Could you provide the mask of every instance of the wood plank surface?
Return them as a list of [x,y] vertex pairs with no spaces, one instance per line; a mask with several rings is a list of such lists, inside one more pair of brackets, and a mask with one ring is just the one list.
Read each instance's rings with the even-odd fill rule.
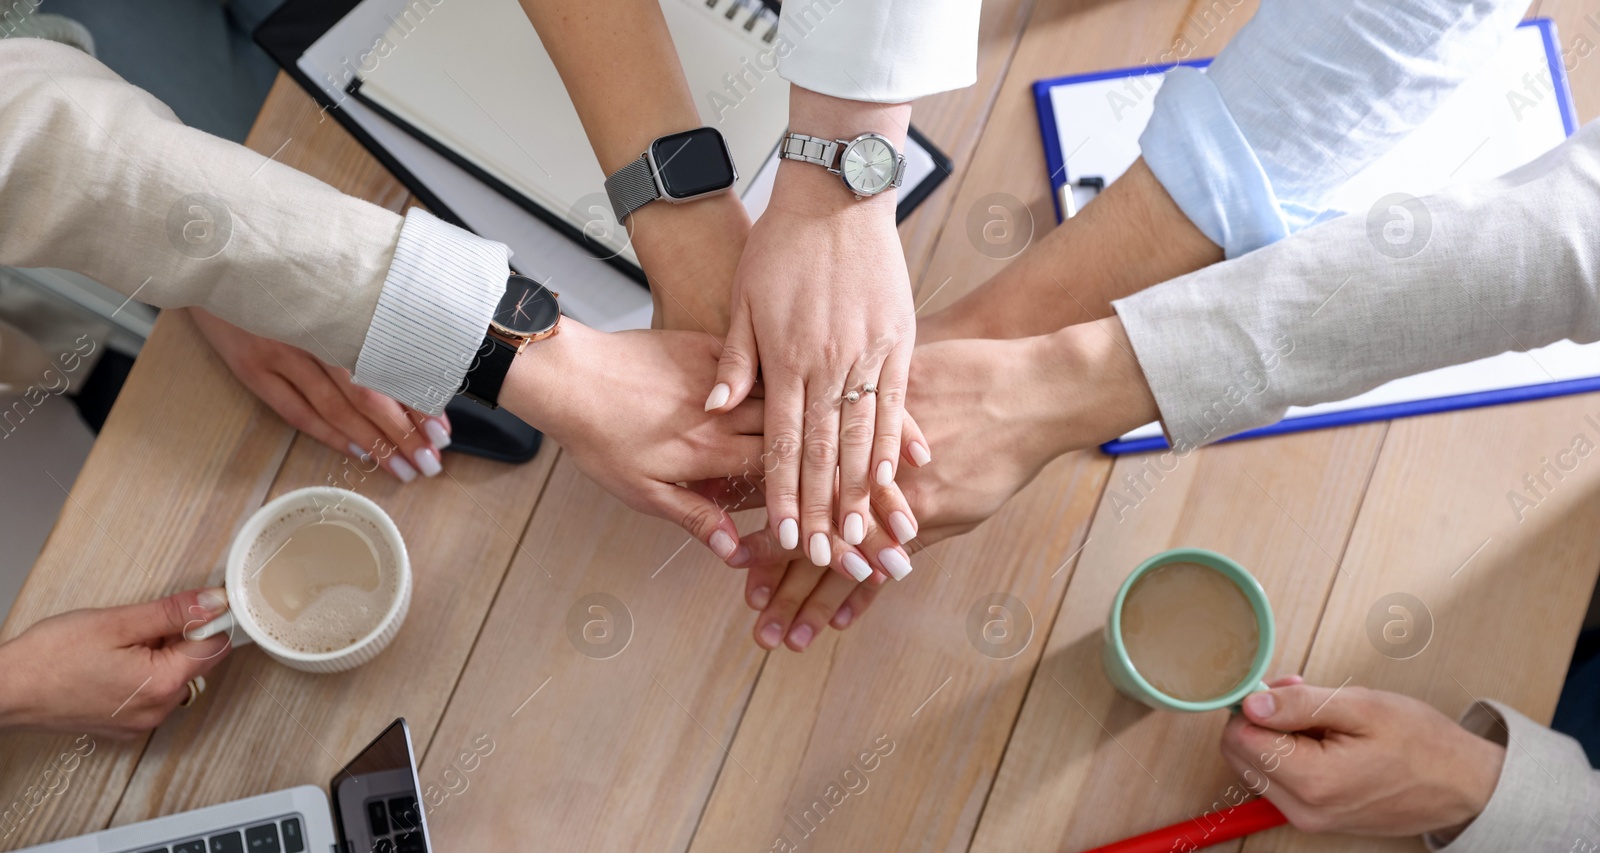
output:
[[1258,578],[1271,599],[1278,628],[1273,673],[1297,672],[1308,651],[1386,427],[1377,424],[1202,449],[1181,460],[1138,455],[1118,460],[1057,622],[1023,707],[972,847],[976,851],[1086,849],[1197,815],[1220,803],[1233,779],[1217,748],[1228,713],[1190,714],[1154,712],[1116,692],[1104,675],[1100,659],[1103,627],[1117,589],[1136,564],[1170,547],[1205,547],[1233,557]]

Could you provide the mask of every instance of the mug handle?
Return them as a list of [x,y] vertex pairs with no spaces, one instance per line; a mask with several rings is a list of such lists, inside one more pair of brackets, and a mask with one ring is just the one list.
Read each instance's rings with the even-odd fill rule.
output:
[[237,623],[231,610],[222,614],[208,622],[184,633],[185,638],[197,642],[225,632],[229,634],[231,643],[234,647],[239,647],[254,644],[252,638],[245,632],[241,630],[236,631]]
[[[1245,696],[1258,692],[1267,691],[1271,689],[1265,681],[1258,681],[1256,687]],[[1229,710],[1230,714],[1242,714],[1242,706],[1243,696],[1240,701],[1229,706]],[[231,612],[224,615],[231,618]]]

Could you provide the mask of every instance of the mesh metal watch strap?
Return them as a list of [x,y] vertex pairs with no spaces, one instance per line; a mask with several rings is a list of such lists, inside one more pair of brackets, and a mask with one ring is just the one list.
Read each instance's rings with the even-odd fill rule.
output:
[[606,179],[604,185],[618,223],[624,221],[631,213],[660,196],[647,155],[642,155],[638,159],[624,166]]

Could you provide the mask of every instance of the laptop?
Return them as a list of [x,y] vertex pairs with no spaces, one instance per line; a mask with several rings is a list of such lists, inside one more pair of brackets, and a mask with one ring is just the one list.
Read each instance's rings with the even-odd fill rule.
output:
[[327,792],[312,785],[300,786],[32,847],[18,853],[427,853],[431,850],[408,725],[399,717],[334,777]]

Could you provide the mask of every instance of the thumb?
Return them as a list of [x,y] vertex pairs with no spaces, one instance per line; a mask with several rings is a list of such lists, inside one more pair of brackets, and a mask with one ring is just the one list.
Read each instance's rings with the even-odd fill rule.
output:
[[755,384],[758,370],[758,351],[748,306],[742,303],[737,305],[732,316],[728,335],[725,340],[717,371],[717,382],[711,390],[705,405],[705,411],[730,411],[748,396]]
[[1245,717],[1257,726],[1281,732],[1293,732],[1311,729],[1325,729],[1357,734],[1364,731],[1372,718],[1364,700],[1365,692],[1362,688],[1330,688],[1299,684],[1258,692],[1246,697],[1241,706]]
[[108,615],[121,640],[131,643],[151,643],[166,637],[182,636],[185,632],[208,622],[228,609],[226,593],[219,588],[189,590],[150,601],[110,609]]
[[727,560],[729,567],[750,569],[773,567],[785,567],[796,555],[797,551],[787,551],[782,548],[777,535],[766,525],[744,537],[734,558]]
[[740,549],[738,532],[732,518],[717,503],[687,488],[663,483],[652,501],[653,514],[679,524],[694,538],[704,544],[720,559],[729,565],[749,560],[748,549]]

